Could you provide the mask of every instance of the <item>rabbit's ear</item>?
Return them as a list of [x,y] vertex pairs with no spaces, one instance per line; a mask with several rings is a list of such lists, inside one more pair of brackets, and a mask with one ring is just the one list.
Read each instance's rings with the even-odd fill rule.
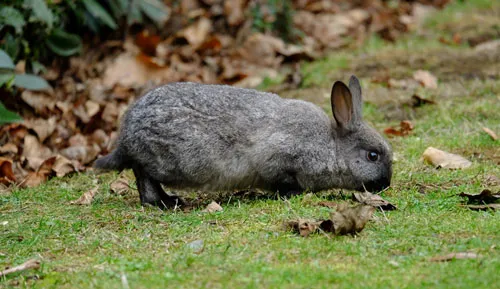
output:
[[349,89],[352,96],[353,114],[353,119],[356,123],[357,122],[362,120],[362,96],[360,83],[357,77],[353,75],[352,75],[349,81]]
[[349,126],[353,117],[353,99],[350,91],[348,87],[344,83],[340,81],[336,81],[332,87],[331,98],[331,103],[333,115],[336,121],[339,126],[345,128]]

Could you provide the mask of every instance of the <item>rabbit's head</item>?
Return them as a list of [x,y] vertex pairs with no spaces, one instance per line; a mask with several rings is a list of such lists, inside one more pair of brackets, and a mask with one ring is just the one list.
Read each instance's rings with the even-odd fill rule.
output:
[[339,81],[335,82],[332,89],[331,98],[332,111],[334,116],[333,123],[333,136],[336,142],[337,162],[338,167],[341,174],[343,188],[359,190],[360,191],[379,191],[387,188],[390,184],[392,173],[392,150],[390,145],[378,132],[363,121],[362,116],[362,99],[360,83],[356,77],[352,76],[349,82],[349,87]]

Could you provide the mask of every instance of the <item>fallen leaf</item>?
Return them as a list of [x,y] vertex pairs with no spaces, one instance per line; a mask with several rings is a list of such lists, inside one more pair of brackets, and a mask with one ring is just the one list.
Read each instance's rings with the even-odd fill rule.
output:
[[353,235],[362,231],[366,224],[371,218],[376,209],[372,206],[361,205],[353,207],[350,207],[345,204],[338,204],[337,211],[330,213],[330,219],[317,221],[308,219],[301,219],[285,222],[285,228],[299,234],[304,237],[305,237],[320,230],[325,232],[329,232],[338,235],[344,235],[351,234]]
[[489,185],[493,186],[500,185],[500,178],[494,175],[487,175],[484,179],[484,181],[485,185]]
[[156,49],[161,40],[159,36],[155,34],[153,34],[148,30],[144,30],[142,31],[136,35],[135,40],[135,44],[140,48],[142,52],[148,55],[154,56],[156,53]]
[[195,240],[187,244],[186,246],[194,252],[192,253],[198,254],[202,252],[204,248],[204,241],[200,239],[196,240]]
[[223,211],[223,208],[216,202],[212,201],[211,203],[207,205],[207,207],[201,212],[206,212],[211,213],[216,212]]
[[475,253],[469,252],[459,252],[457,253],[452,253],[442,256],[437,256],[430,259],[431,262],[443,262],[450,261],[458,259],[476,259],[480,257],[482,257],[481,256]]
[[91,118],[98,113],[100,109],[100,105],[97,103],[90,100],[89,100],[85,102],[85,104],[86,112],[89,118]]
[[25,179],[20,183],[20,187],[35,187],[47,181],[49,177],[52,173],[52,169],[56,160],[56,157],[50,157],[42,162],[39,167],[35,172],[29,172]]
[[77,171],[77,167],[73,162],[61,155],[57,155],[55,158],[55,161],[51,169],[55,173],[57,177],[62,177],[72,172],[73,172]]
[[129,180],[127,179],[123,173],[121,173],[117,179],[110,184],[110,191],[115,194],[120,195],[124,195],[128,193],[131,189],[129,184]]
[[389,136],[405,136],[409,135],[412,130],[414,129],[414,125],[408,120],[405,120],[400,122],[400,125],[399,129],[393,128],[388,128],[384,130],[384,133]]
[[498,137],[496,133],[490,129],[486,127],[482,127],[483,131],[487,133],[494,141],[498,140]]
[[486,189],[477,194],[470,194],[462,192],[463,193],[458,194],[459,196],[468,198],[468,204],[473,203],[482,203],[480,204],[494,203],[500,201],[500,192],[494,193],[493,194],[491,190],[487,189]]
[[492,210],[496,210],[500,209],[500,204],[498,203],[493,203],[495,204],[476,205],[466,205],[464,206],[472,210],[487,210],[491,209]]
[[92,202],[94,197],[97,192],[98,188],[96,187],[92,189],[88,191],[87,191],[80,196],[81,197],[76,200],[72,201],[70,201],[70,204],[81,205],[90,205]]
[[435,101],[423,98],[420,96],[416,94],[412,95],[412,107],[418,107],[422,106],[426,104],[436,104],[436,102]]
[[28,162],[29,167],[35,170],[37,170],[43,162],[47,159],[52,156],[52,151],[47,147],[43,145],[38,141],[37,137],[29,134],[25,136],[24,141],[23,151],[22,155],[25,157]]
[[424,161],[433,165],[437,168],[458,169],[462,169],[470,167],[472,163],[466,159],[458,155],[446,152],[432,147],[428,147],[423,154],[423,159]]
[[11,143],[9,142],[0,147],[0,155],[13,154],[15,154],[14,155],[18,153],[18,147],[13,143]]
[[66,148],[60,151],[61,154],[67,158],[71,160],[76,160],[80,162],[81,164],[85,165],[91,162],[96,159],[100,151],[100,147],[96,144],[91,145],[93,146],[84,146],[82,145],[78,146],[74,146]]
[[286,229],[287,229],[299,234],[300,236],[305,237],[311,234],[311,233],[315,233],[318,229],[319,228],[322,221],[317,221],[306,219],[299,219],[295,221],[289,221],[285,223]]
[[21,98],[29,105],[38,113],[42,114],[46,114],[49,112],[54,110],[56,104],[56,100],[45,92],[40,91],[24,90],[21,94]]
[[397,208],[396,206],[385,200],[377,194],[373,194],[368,192],[360,193],[362,192],[354,192],[353,195],[354,199],[362,204],[375,207],[385,211],[396,210]]
[[414,79],[420,83],[423,87],[432,89],[436,89],[438,84],[437,83],[437,78],[428,71],[422,70],[418,70],[414,72],[413,77]]
[[9,274],[23,271],[31,269],[39,269],[40,267],[40,261],[39,261],[35,259],[31,259],[20,265],[11,268],[5,269],[7,270],[0,271],[0,277],[5,276]]
[[224,12],[226,16],[227,21],[230,26],[236,26],[241,24],[244,20],[244,9],[246,2],[247,1],[241,0],[234,0],[232,1],[224,1]]
[[363,230],[366,224],[371,218],[376,209],[376,208],[370,205],[364,205],[353,207],[348,207],[345,203],[344,206],[340,206],[336,211],[331,213],[330,218],[333,224],[333,228],[335,235],[339,235],[354,234],[358,233]]
[[212,29],[212,24],[210,20],[203,17],[191,25],[182,30],[177,33],[177,36],[185,39],[193,48],[195,50],[205,41],[209,33]]
[[139,59],[133,54],[129,52],[125,52],[118,56],[111,64],[107,66],[104,73],[103,82],[105,86],[110,88],[119,85],[123,87],[145,86],[150,80],[154,83],[158,83],[165,80],[174,79],[174,72],[167,68],[155,68],[148,65]]
[[12,160],[0,157],[0,184],[8,185],[9,184],[16,181],[16,178],[13,172],[12,167]]
[[50,118],[46,120],[44,119],[26,120],[25,123],[26,127],[33,130],[37,135],[40,143],[43,143],[46,139],[52,135],[56,128],[56,120],[55,116]]

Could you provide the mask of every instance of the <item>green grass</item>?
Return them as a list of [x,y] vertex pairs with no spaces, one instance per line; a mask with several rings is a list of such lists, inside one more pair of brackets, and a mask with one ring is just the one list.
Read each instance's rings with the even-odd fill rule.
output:
[[[201,212],[202,207],[190,212],[163,212],[154,208],[139,206],[137,194],[119,196],[109,193],[109,183],[117,176],[113,173],[96,177],[91,174],[83,174],[52,180],[34,189],[18,189],[0,194],[0,267],[18,265],[31,258],[38,258],[42,264],[41,270],[19,273],[0,279],[0,287],[71,288],[125,288],[121,279],[126,277],[130,288],[441,288],[498,288],[500,264],[500,213],[491,211],[472,211],[459,205],[464,201],[456,195],[461,192],[479,193],[484,188],[499,189],[486,181],[491,174],[500,177],[500,146],[482,131],[483,125],[500,133],[500,69],[491,77],[483,77],[492,63],[474,61],[476,77],[469,78],[459,73],[448,73],[444,68],[456,67],[459,62],[465,71],[472,49],[465,46],[451,47],[437,43],[432,33],[437,20],[428,28],[431,45],[420,35],[410,35],[394,45],[371,44],[357,51],[345,51],[303,67],[306,87],[290,93],[314,101],[327,109],[328,98],[323,97],[333,81],[354,72],[361,77],[367,103],[364,108],[365,119],[381,130],[409,117],[416,127],[410,137],[390,139],[395,153],[393,187],[383,193],[383,197],[397,206],[397,211],[375,213],[374,218],[358,236],[328,237],[322,234],[302,238],[284,230],[282,226],[283,221],[299,217],[326,218],[330,209],[314,205],[319,201],[329,199],[344,201],[345,197],[335,198],[337,191],[294,197],[289,202],[267,199],[222,198],[223,212],[209,214]],[[410,77],[416,68],[430,69],[440,80],[438,89],[392,89],[369,81],[381,65],[387,68],[391,76],[398,78]],[[473,162],[473,166],[465,170],[437,170],[419,160],[428,145],[463,155]],[[468,251],[480,254],[481,258],[438,263],[429,261],[433,256]],[[91,206],[76,206],[68,204],[93,186],[98,179],[100,190]],[[481,13],[482,5],[467,4],[460,9],[455,4],[432,19],[453,18],[454,13]],[[413,109],[405,104],[413,93],[436,100],[437,104]],[[203,247],[193,249],[189,244],[203,239]],[[419,62],[410,61],[423,55],[425,59]]]

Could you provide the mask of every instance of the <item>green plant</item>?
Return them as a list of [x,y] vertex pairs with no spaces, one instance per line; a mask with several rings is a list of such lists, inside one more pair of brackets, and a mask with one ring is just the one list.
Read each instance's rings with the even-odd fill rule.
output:
[[252,25],[255,30],[262,32],[272,31],[278,34],[285,42],[292,42],[299,35],[299,30],[295,29],[293,23],[293,16],[294,10],[290,0],[270,0],[263,3],[257,1],[251,9],[251,14],[253,18],[253,22]]
[[[32,63],[39,60],[45,60],[53,56],[61,56],[66,57],[79,53],[82,48],[82,40],[79,35],[84,35],[90,32],[96,34],[119,29],[135,23],[144,23],[143,15],[157,24],[162,23],[168,19],[169,9],[159,0],[111,0],[107,1],[89,0],[76,1],[72,0],[55,1],[35,0],[11,0],[0,3],[0,48],[4,49],[15,61],[26,60],[28,70],[33,70]],[[122,19],[126,19],[126,25],[118,25]]]
[[[50,86],[46,80],[36,75],[30,74],[19,74],[15,72],[15,67],[13,61],[5,51],[0,49],[0,88],[5,87],[9,89],[13,87],[13,86],[31,90],[41,90],[50,88]],[[20,120],[19,116],[13,112],[7,110],[4,105],[0,102],[0,124],[12,122]]]

